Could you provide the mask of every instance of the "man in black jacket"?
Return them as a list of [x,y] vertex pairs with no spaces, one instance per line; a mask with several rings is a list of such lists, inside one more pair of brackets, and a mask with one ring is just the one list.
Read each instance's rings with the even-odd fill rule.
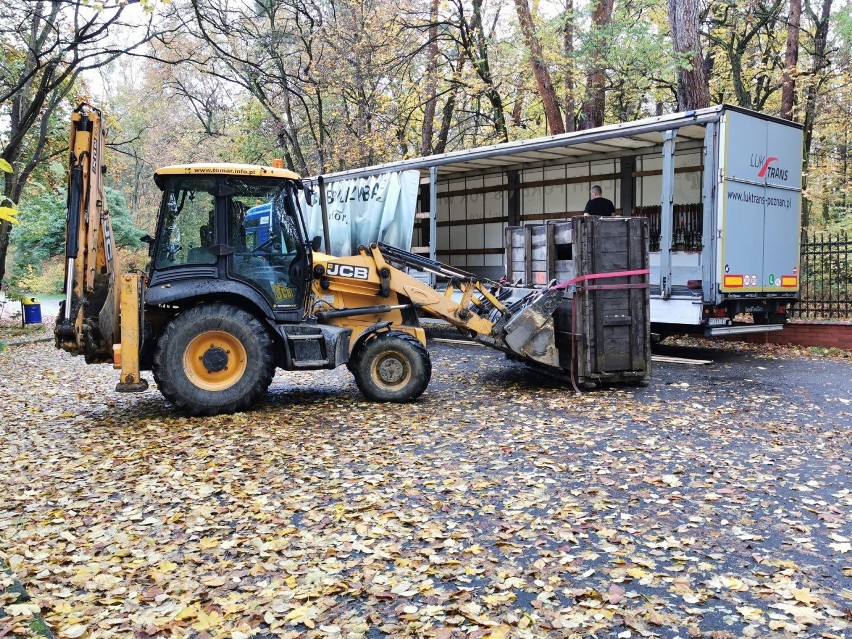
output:
[[602,196],[602,190],[600,186],[596,185],[592,187],[590,192],[591,198],[587,203],[584,209],[584,215],[611,216],[615,214],[616,210],[612,201]]

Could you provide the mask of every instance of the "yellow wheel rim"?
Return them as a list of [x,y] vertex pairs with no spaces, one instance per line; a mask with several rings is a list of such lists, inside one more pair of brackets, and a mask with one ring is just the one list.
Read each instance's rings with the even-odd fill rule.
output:
[[208,391],[221,391],[231,387],[241,379],[246,369],[247,363],[246,351],[239,339],[229,333],[221,331],[207,331],[195,337],[186,347],[183,359],[184,371],[190,382],[198,388]]
[[405,385],[411,379],[412,373],[411,367],[406,357],[402,354],[396,351],[388,351],[380,355],[373,360],[370,372],[373,382],[378,386],[385,389],[393,390]]

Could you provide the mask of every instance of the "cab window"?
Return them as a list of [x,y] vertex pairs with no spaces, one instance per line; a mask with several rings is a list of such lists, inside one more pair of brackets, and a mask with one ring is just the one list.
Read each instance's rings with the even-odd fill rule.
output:
[[304,257],[296,228],[284,208],[284,201],[289,194],[281,180],[251,179],[228,177],[226,183],[232,193],[228,200],[228,215],[229,243],[233,250],[230,263],[230,273],[236,278],[246,280],[265,294],[275,306],[295,306],[299,304],[301,283],[291,276],[293,262],[301,262]]
[[191,178],[172,179],[164,195],[165,201],[164,214],[159,241],[157,246],[156,267],[161,268],[184,265],[215,265],[218,259],[209,249],[216,244],[215,183],[213,178]]

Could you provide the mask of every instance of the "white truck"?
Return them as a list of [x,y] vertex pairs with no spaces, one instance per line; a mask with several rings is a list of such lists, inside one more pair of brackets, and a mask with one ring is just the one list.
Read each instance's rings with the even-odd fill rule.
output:
[[[782,329],[789,306],[798,300],[802,135],[801,125],[730,105],[721,105],[684,113],[678,113],[548,137],[498,144],[322,176],[327,189],[340,191],[343,181],[352,186],[391,172],[420,171],[412,249],[484,277],[498,279],[507,273],[505,228],[561,222],[582,214],[591,186],[599,185],[620,214],[650,218],[651,316],[653,330],[663,335],[686,331],[715,335]],[[529,265],[525,286],[546,286],[554,269],[547,263]],[[345,204],[325,197],[335,216],[346,216]],[[553,261],[565,247],[552,246]],[[754,322],[734,322],[749,314]],[[531,247],[526,259],[533,260]]]

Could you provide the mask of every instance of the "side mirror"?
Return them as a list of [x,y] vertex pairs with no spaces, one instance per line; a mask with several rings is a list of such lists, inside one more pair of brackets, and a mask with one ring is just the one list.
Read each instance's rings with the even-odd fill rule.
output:
[[148,234],[140,237],[139,240],[148,245],[148,252],[149,258],[153,256],[154,245],[155,243],[155,238]]
[[307,206],[313,206],[313,191],[311,186],[307,182],[303,181],[302,183],[302,187],[305,199]]
[[311,245],[312,251],[319,251],[322,244],[322,237],[318,235],[313,237],[311,241]]

